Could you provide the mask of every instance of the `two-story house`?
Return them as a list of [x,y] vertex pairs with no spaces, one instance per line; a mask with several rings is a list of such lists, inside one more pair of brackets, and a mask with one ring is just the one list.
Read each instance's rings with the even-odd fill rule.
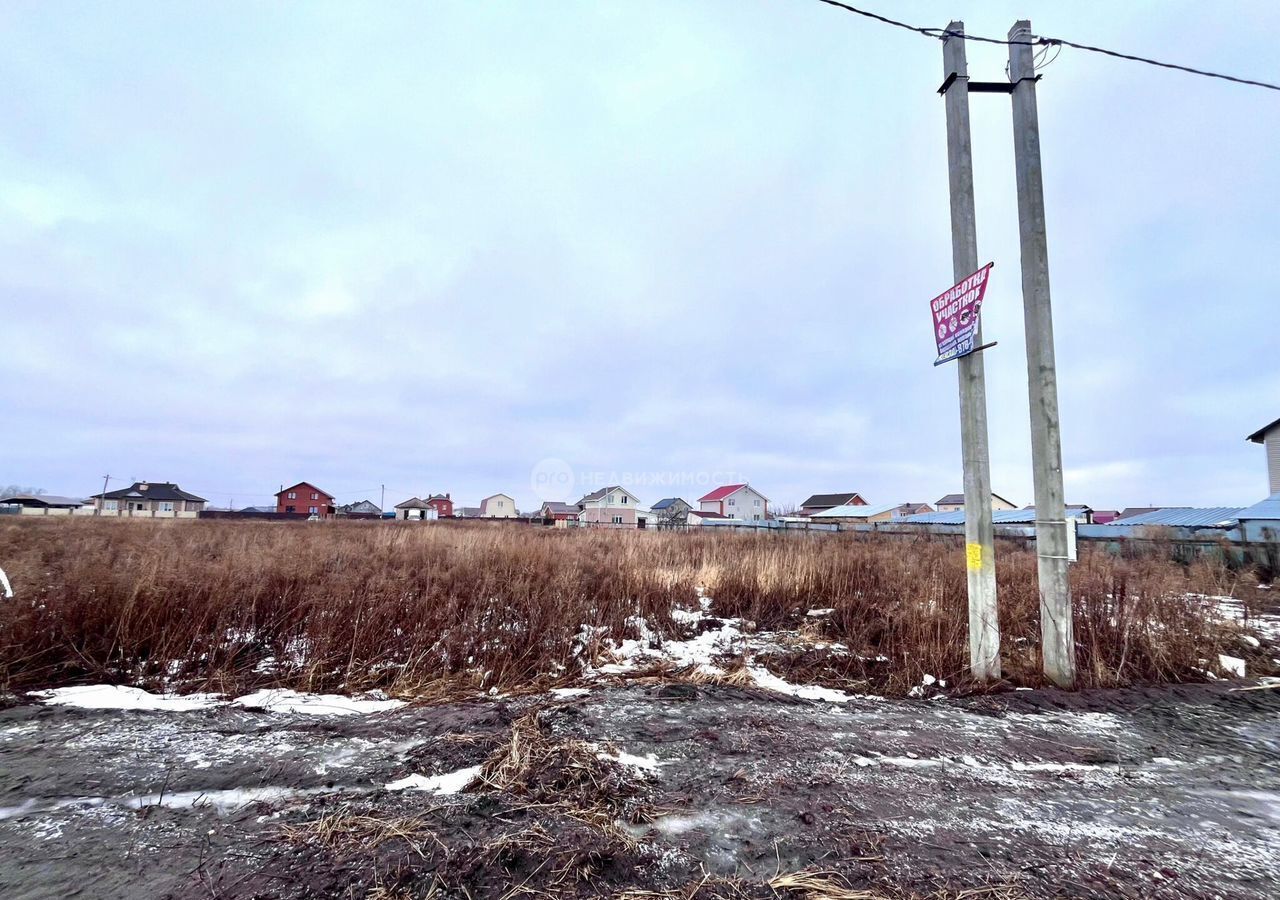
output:
[[586,494],[576,505],[579,511],[578,518],[579,525],[633,528],[637,527],[637,512],[641,504],[636,496],[620,486],[611,486]]
[[[963,493],[949,494],[938,500],[935,505],[937,512],[955,512],[964,510],[965,498]],[[1015,504],[992,492],[991,497],[993,511],[1012,510],[1017,509]]]
[[306,482],[300,482],[288,488],[284,488],[275,495],[277,500],[276,513],[317,515],[322,518],[329,518],[335,514],[334,497]]
[[699,499],[699,510],[706,512],[714,512],[731,519],[746,521],[765,521],[768,517],[768,499],[749,485],[745,483],[721,486],[717,488]]
[[479,514],[479,518],[515,518],[519,516],[514,499],[508,495],[498,493],[482,500]]
[[437,518],[448,518],[454,516],[454,508],[450,493],[430,495],[425,502],[436,511]]

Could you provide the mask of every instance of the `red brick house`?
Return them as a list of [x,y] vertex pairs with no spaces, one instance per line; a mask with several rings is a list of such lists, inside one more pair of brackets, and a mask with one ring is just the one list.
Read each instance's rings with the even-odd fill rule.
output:
[[453,517],[454,513],[454,509],[450,494],[447,493],[442,495],[438,494],[429,496],[425,502],[431,507],[435,509],[439,518]]
[[332,517],[335,512],[334,497],[306,482],[301,482],[282,490],[276,494],[277,504],[276,513],[314,514],[324,518]]

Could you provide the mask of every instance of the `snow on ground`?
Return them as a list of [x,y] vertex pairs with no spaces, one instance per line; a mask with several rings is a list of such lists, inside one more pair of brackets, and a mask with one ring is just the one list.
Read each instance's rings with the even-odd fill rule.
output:
[[[801,698],[836,703],[846,703],[855,695],[822,686],[793,684],[771,672],[759,659],[783,648],[783,638],[795,635],[776,632],[757,632],[740,618],[718,618],[710,615],[712,599],[701,595],[699,610],[672,610],[672,620],[695,633],[687,638],[664,637],[640,616],[632,617],[628,623],[640,634],[639,638],[604,642],[605,652],[613,661],[594,667],[588,666],[583,670],[586,677],[625,674],[661,664],[683,669],[690,669],[696,674],[714,677],[729,674],[720,661],[727,657],[746,659],[745,673],[757,687]],[[813,649],[842,653],[848,648],[838,643],[820,642],[812,645]],[[830,614],[830,609],[809,610],[807,615],[817,618]],[[591,629],[583,625],[582,635],[591,635]]]
[[481,767],[477,765],[452,772],[431,776],[413,774],[386,784],[386,789],[394,791],[405,790],[418,790],[441,794],[457,794],[480,775]]
[[228,704],[273,712],[298,713],[314,715],[355,715],[393,710],[404,706],[406,702],[379,695],[356,697],[332,694],[312,694],[283,689],[265,689],[231,700],[221,695],[209,693],[179,694],[156,694],[134,687],[111,685],[90,685],[69,687],[33,692],[33,696],[50,705],[72,706],[86,709],[163,711],[180,712],[207,709]]
[[49,704],[95,709],[166,711],[187,711],[212,707],[222,702],[220,695],[204,693],[182,695],[172,694],[154,694],[135,687],[112,685],[90,685],[86,686],[76,686],[33,692],[34,696]]

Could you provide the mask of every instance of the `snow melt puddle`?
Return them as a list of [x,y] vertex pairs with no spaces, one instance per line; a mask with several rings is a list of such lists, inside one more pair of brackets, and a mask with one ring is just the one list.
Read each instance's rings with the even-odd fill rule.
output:
[[386,789],[394,791],[407,790],[418,790],[441,794],[457,794],[480,775],[481,766],[477,765],[452,772],[431,776],[413,774],[389,783],[385,785]]
[[405,701],[392,699],[376,693],[359,698],[333,694],[309,694],[286,689],[265,689],[231,700],[217,694],[207,693],[185,694],[156,694],[134,687],[111,685],[92,685],[60,688],[35,692],[31,694],[48,704],[103,710],[130,710],[184,712],[231,705],[277,713],[296,713],[312,715],[358,715],[397,709],[406,705]]

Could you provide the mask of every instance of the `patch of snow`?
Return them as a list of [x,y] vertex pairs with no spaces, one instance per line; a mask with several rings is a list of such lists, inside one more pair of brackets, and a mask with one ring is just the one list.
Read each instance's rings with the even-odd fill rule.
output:
[[846,703],[855,697],[843,691],[815,685],[797,685],[786,681],[770,672],[762,666],[748,666],[747,669],[756,685],[766,689],[806,699],[837,703]]
[[834,608],[817,608],[808,610],[806,614],[807,617],[818,618],[829,616],[835,612]]
[[555,688],[550,691],[550,694],[557,698],[564,699],[579,697],[590,694],[590,690],[586,688],[576,687],[563,687],[561,688]]
[[1219,654],[1218,660],[1220,669],[1225,673],[1240,678],[1244,678],[1246,674],[1246,668],[1245,661],[1239,658],[1223,654]]
[[288,689],[265,689],[237,698],[233,703],[241,707],[266,709],[271,712],[288,712],[315,715],[355,715],[394,710],[406,705],[405,701],[393,699],[363,699],[333,694],[317,694],[303,693]]
[[173,694],[154,694],[135,687],[111,685],[89,685],[58,688],[32,693],[48,704],[94,709],[165,711],[188,711],[208,708],[219,704],[223,701],[219,694],[201,693],[183,695]]
[[655,772],[662,764],[653,753],[642,756],[631,754],[624,751],[616,750],[601,749],[598,754],[601,759],[612,760],[622,764],[646,771]]
[[477,765],[452,772],[431,776],[413,774],[386,784],[386,789],[394,791],[405,790],[419,790],[442,794],[457,794],[480,775],[481,766]]

